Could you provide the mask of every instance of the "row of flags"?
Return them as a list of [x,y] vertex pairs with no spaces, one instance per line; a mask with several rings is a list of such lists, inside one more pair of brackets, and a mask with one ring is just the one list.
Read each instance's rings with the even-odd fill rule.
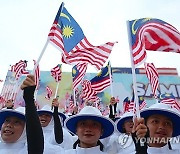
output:
[[[178,101],[173,95],[173,94],[166,93],[164,94],[159,94],[158,97],[157,95],[158,103],[162,103],[170,105],[171,107],[176,109],[176,110],[180,111],[180,102],[178,102]],[[134,94],[132,98],[130,101],[129,97],[126,97],[123,101],[123,113],[128,112],[134,112],[135,114],[136,110],[134,100]],[[147,104],[143,97],[144,96],[139,96],[138,99],[139,109],[141,110],[147,107]]]
[[[73,65],[72,75],[73,77],[73,87],[74,91],[82,82],[82,95],[81,97],[86,99],[89,98],[93,100],[97,100],[99,99],[96,95],[101,92],[112,83],[110,66],[103,67],[111,53],[113,47],[116,42],[108,42],[102,45],[97,46],[93,46],[88,40],[85,36],[80,26],[70,14],[64,6],[64,3],[62,3],[58,11],[52,26],[48,35],[48,41],[57,47],[62,53],[62,62],[68,64]],[[135,67],[139,65],[143,62],[145,62],[146,56],[146,50],[172,52],[180,53],[180,34],[176,28],[169,24],[161,20],[152,18],[143,18],[135,20],[128,21],[128,25],[130,37],[130,42],[132,49],[132,56],[133,64]],[[159,77],[157,72],[153,63],[145,63],[146,73],[152,87],[152,91],[155,98],[157,98],[156,93],[159,83],[158,79]],[[12,66],[12,72],[15,72],[15,76],[16,80],[26,71],[27,63],[24,61],[20,61],[20,62]],[[100,74],[99,74],[89,81],[83,79],[87,69],[88,63],[96,67],[99,71],[101,68]],[[57,83],[56,91],[57,91],[61,77],[61,65],[57,65],[56,67],[51,70],[51,74],[55,79]],[[38,59],[37,64],[34,60],[35,67],[36,65],[35,72],[36,84],[39,88],[39,79],[40,75],[39,68],[38,64],[40,60]],[[46,88],[49,96],[51,91]]]

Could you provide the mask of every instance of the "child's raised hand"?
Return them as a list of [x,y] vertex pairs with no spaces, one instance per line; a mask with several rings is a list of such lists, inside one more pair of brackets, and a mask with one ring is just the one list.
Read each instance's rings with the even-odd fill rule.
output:
[[22,91],[25,87],[34,86],[35,86],[35,80],[34,75],[29,74],[29,76],[28,74],[25,80],[24,80],[21,86]]
[[136,136],[139,138],[145,137],[145,136],[147,132],[147,127],[144,122],[144,118],[141,118],[137,119],[139,118],[134,118],[134,123],[132,131],[132,133],[136,132]]

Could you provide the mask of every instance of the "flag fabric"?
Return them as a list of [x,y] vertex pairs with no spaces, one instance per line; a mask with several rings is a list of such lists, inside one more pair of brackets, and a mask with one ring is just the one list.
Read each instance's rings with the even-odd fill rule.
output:
[[[39,65],[38,65],[35,70],[35,78],[36,90],[39,88],[39,84],[40,76],[40,72]],[[36,64],[36,60],[33,60],[34,64],[35,67]]]
[[73,89],[76,89],[78,86],[82,81],[85,75],[87,69],[87,65],[89,64],[85,63],[81,63],[83,64],[79,63],[73,67],[72,70],[73,85]]
[[180,104],[177,100],[173,95],[174,94],[170,94],[166,93],[164,94],[160,94],[159,97],[159,102],[162,103],[170,105],[171,107],[177,109],[179,112],[180,110]]
[[44,97],[48,100],[50,100],[51,97],[53,93],[52,89],[48,86],[46,87],[47,95]]
[[91,98],[96,96],[97,94],[97,93],[93,88],[92,90],[91,82],[88,80],[83,80],[82,85],[82,89],[80,97],[85,100],[89,99],[87,100],[91,99]]
[[85,62],[95,66],[98,70],[102,67],[108,58],[110,54],[115,43],[109,42],[99,46],[94,46],[88,41],[79,25],[75,20],[69,13],[63,5],[63,3],[62,3],[58,11],[53,24],[50,30],[50,32],[48,36],[50,40],[50,42],[54,45],[60,50],[62,51],[62,61],[69,64],[74,65],[78,63],[83,63]]
[[11,71],[15,73],[15,77],[17,81],[18,80],[22,74],[27,74],[24,72],[28,72],[24,69],[27,67],[27,61],[26,60],[22,61],[24,60],[20,60],[20,61],[11,67]]
[[62,66],[63,65],[59,64],[58,65],[51,69],[51,76],[54,77],[55,81],[58,82],[61,80],[62,76]]
[[159,19],[149,18],[140,18],[142,19],[138,19],[130,21],[129,20],[129,25],[132,48],[132,54],[134,65],[137,66],[144,62],[146,58],[146,50],[172,52],[180,53],[180,32],[175,28],[171,25]]
[[109,86],[110,86],[111,82],[110,73],[111,70],[109,69],[111,69],[109,65],[109,62],[106,67],[102,68],[100,72],[92,79],[91,78],[91,83],[92,89],[93,89],[98,93],[102,92],[103,90]]
[[73,96],[71,95],[70,99],[69,100],[68,112],[71,112],[72,114],[74,106]]
[[126,97],[123,102],[123,113],[128,112],[134,112],[134,106],[135,106],[134,102],[130,101],[129,97]]
[[141,110],[145,108],[146,108],[147,104],[144,99],[144,97],[140,96],[139,97],[139,109]]
[[156,99],[157,97],[156,92],[158,88],[159,84],[159,79],[158,81],[159,77],[157,70],[154,65],[153,63],[144,63],[147,77],[149,80],[151,85],[152,91],[153,94]]

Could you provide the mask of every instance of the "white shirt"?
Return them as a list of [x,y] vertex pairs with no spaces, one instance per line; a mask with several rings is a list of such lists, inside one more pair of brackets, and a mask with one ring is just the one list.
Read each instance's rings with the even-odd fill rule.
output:
[[73,147],[73,145],[75,141],[73,140],[73,136],[63,127],[62,126],[63,132],[63,142],[60,144],[58,144],[55,140],[54,130],[53,132],[52,132],[50,136],[51,136],[49,139],[49,143],[55,145],[57,145],[61,147],[66,150],[68,149],[72,149]]
[[170,150],[167,144],[166,145],[160,148],[154,147],[148,147],[147,151],[148,153],[149,154],[180,154],[180,150]]
[[180,149],[180,136],[176,136],[178,137],[174,137],[170,139],[170,144],[171,142],[172,149]]
[[26,154],[28,153],[27,148],[26,141],[27,143],[26,136],[26,129],[24,126],[24,129],[20,137],[16,142],[12,143],[8,143],[4,142],[2,138],[1,137],[0,135],[0,154]]
[[123,133],[119,136],[118,141],[118,154],[134,154],[135,152],[135,147],[134,143],[132,139],[132,136],[124,133]]
[[[89,148],[85,148],[77,147],[76,149],[66,150],[64,154],[108,154],[105,152],[100,151],[100,146],[96,146],[96,147]],[[60,153],[59,153],[57,154],[62,154]]]
[[0,142],[0,154],[25,154],[29,153],[27,152],[27,148],[25,144],[26,143],[8,143]]

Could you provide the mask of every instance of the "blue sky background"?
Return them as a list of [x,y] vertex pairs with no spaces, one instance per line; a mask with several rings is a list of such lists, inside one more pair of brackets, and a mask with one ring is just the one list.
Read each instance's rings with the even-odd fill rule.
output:
[[[126,26],[126,21],[146,17],[158,18],[167,22],[175,27],[180,31],[180,0],[75,0],[77,1],[68,0],[64,1],[66,8],[79,24],[90,42],[94,45],[99,45],[109,41],[118,41],[114,48],[110,57],[112,67],[131,67],[130,57]],[[28,60],[28,69],[33,69],[33,59],[37,60],[47,39],[48,34],[62,0],[5,0],[7,1],[0,0],[0,51],[1,55],[0,66],[0,79],[4,80],[8,69],[9,65],[13,65],[20,60]],[[156,67],[173,67],[177,68],[180,74],[180,54],[174,53],[168,53],[147,51],[147,58],[146,62],[153,62]],[[44,54],[40,63],[40,70],[49,70],[61,62],[61,53],[50,44],[49,44]],[[63,64],[62,69],[65,71],[71,71],[71,66]],[[96,70],[90,66],[88,68],[88,72],[96,72]],[[3,84],[4,83],[0,83],[0,90]],[[142,64],[140,67],[144,67]]]

